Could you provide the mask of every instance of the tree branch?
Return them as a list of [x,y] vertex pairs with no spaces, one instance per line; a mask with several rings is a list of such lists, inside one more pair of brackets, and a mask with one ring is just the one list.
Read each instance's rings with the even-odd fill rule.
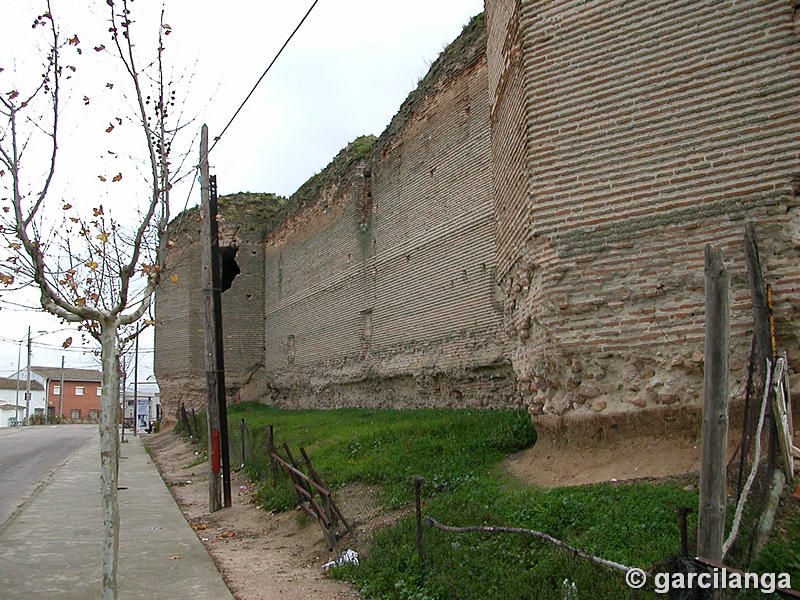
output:
[[59,107],[59,86],[60,76],[58,60],[59,56],[58,34],[52,14],[50,0],[47,0],[47,4],[49,19],[51,26],[51,32],[53,37],[52,58],[53,62],[52,67],[54,75],[53,86],[53,125],[51,137],[52,143],[49,170],[44,184],[38,195],[37,200],[31,209],[29,214],[23,223],[24,228],[28,226],[40,208],[47,194],[55,172],[57,149],[57,138]]
[[573,547],[560,540],[541,532],[527,529],[503,527],[488,527],[480,526],[458,527],[447,526],[442,524],[432,517],[426,517],[426,523],[435,528],[443,531],[455,533],[480,532],[491,533],[516,533],[528,535],[542,539],[556,546],[566,550],[597,565],[627,573],[633,568],[588,554]]

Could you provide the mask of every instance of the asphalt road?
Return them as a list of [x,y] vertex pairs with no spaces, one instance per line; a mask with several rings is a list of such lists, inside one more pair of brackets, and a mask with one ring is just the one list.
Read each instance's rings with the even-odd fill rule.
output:
[[50,474],[67,460],[74,452],[87,443],[98,430],[97,425],[54,425],[52,426],[35,426],[0,429],[0,525],[20,506]]

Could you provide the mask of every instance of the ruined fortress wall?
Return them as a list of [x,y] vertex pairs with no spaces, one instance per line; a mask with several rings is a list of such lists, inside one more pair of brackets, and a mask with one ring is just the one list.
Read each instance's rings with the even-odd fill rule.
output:
[[271,234],[267,240],[266,267],[265,371],[270,392],[265,399],[286,406],[506,406],[514,386],[499,332],[502,319],[495,288],[486,60],[480,44],[456,75],[439,78],[435,90],[406,105],[366,159],[353,164],[345,178],[320,192],[321,198]]
[[[710,2],[559,2],[487,0],[495,203],[498,216],[498,276],[506,298],[506,322],[513,346],[512,356],[521,392],[541,422],[555,423],[562,414],[578,421],[588,414],[646,411],[697,404],[701,395],[704,308],[703,275],[704,244],[713,243],[723,250],[732,285],[732,392],[741,397],[752,329],[743,244],[744,221],[756,221],[766,278],[774,286],[779,340],[798,364],[796,314],[800,306],[798,183],[800,140],[800,84],[796,75],[798,33],[790,1]],[[523,165],[504,150],[515,136],[525,137]],[[520,186],[526,188],[525,203],[516,202]]]
[[[187,408],[206,409],[206,395],[203,291],[201,281],[198,211],[194,210],[182,215],[180,223],[173,223],[174,242],[168,261],[169,269],[156,295],[155,312],[155,373],[159,383],[165,418],[172,421],[176,409],[184,402]],[[224,222],[224,216],[219,230],[221,247],[236,248],[235,260],[240,272],[222,295],[223,329],[226,370],[226,384],[232,397],[243,386],[261,374],[264,345],[263,337],[264,267],[263,246]]]
[[[495,279],[488,85],[484,19],[479,15],[443,53],[377,141],[360,138],[341,152],[323,172],[313,177],[289,200],[243,193],[219,201],[223,221],[221,244],[238,248],[236,259],[242,272],[223,296],[227,380],[231,398],[258,399],[288,407],[387,406],[509,406],[514,392],[513,376],[502,333],[502,305]],[[197,227],[191,212],[183,216],[181,241],[175,244],[167,277],[178,276],[159,290],[156,370],[167,414],[182,401],[199,406],[204,404],[203,327]]]
[[170,251],[169,262],[171,266],[156,294],[155,309],[155,352],[154,369],[159,385],[164,419],[175,420],[175,410],[185,398],[193,408],[201,408],[205,396],[204,388],[205,382],[203,364],[203,330],[202,326],[203,312],[200,278],[200,256],[198,244],[186,234],[173,237],[176,244]]

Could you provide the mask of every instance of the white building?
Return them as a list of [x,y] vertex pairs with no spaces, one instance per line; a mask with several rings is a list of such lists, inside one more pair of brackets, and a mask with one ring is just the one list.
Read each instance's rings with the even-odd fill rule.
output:
[[[14,420],[23,421],[26,415],[26,391],[27,381],[23,379],[4,378],[0,377],[0,427],[7,427],[14,423]],[[44,386],[33,378],[30,385],[31,396],[28,408],[30,416],[44,414],[45,398]]]
[[160,393],[158,385],[155,380],[153,375],[143,382],[139,382],[136,387],[132,382],[126,387],[124,403],[124,414],[126,426],[132,426],[134,417],[134,406],[135,400],[138,401],[139,407],[138,413],[139,417],[139,421],[137,425],[137,429],[143,429],[147,427],[150,422],[161,418]]

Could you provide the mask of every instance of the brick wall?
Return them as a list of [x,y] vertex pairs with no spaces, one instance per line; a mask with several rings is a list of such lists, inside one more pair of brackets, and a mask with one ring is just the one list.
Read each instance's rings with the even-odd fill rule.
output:
[[[239,394],[291,406],[511,405],[524,400],[539,423],[602,422],[616,428],[618,414],[635,430],[642,415],[679,415],[682,423],[693,423],[701,392],[703,347],[703,252],[706,242],[722,247],[732,282],[732,392],[741,398],[752,329],[742,239],[746,220],[757,222],[764,272],[775,290],[778,337],[794,366],[800,361],[796,323],[799,300],[800,87],[794,70],[800,37],[790,1],[609,2],[486,0],[487,38],[477,18],[435,64],[368,153],[347,149],[288,201],[293,208],[239,244],[238,260],[253,260],[224,301]],[[175,267],[183,283],[158,293],[157,372],[166,396],[183,397],[202,376],[199,290],[187,270],[198,255],[191,242],[177,245]],[[242,237],[236,226],[259,220],[238,212],[229,235]]]
[[[513,376],[501,333],[502,309],[495,280],[488,86],[484,20],[478,16],[436,62],[377,141],[359,139],[337,156],[330,165],[273,212],[261,203],[250,216],[233,201],[220,208],[226,230],[241,238],[221,243],[238,244],[237,262],[250,261],[222,299],[230,396],[267,401],[284,406],[507,406],[513,394]],[[186,232],[174,246],[167,277],[178,275],[157,294],[156,368],[167,418],[181,401],[200,408],[204,401],[202,354],[202,307],[196,225],[191,214],[183,216]],[[243,231],[256,220],[261,224]]]
[[[742,240],[745,220],[755,220],[762,242],[762,263],[775,290],[778,334],[794,360],[798,359],[796,318],[800,297],[797,243],[800,239],[798,206],[800,86],[793,66],[797,64],[798,30],[793,21],[793,3],[783,1],[705,2],[558,2],[487,0],[491,83],[494,181],[500,282],[506,297],[506,320],[519,387],[534,414],[556,415],[656,409],[662,405],[695,404],[700,400],[703,345],[703,246],[709,242],[722,248],[732,280],[733,393],[741,394],[752,329]],[[509,142],[522,149],[523,162],[507,151]]]
[[[50,380],[47,392],[47,399],[48,407],[52,407],[56,416],[61,416],[67,420],[80,421],[96,421],[99,415],[101,397],[99,391],[101,387],[100,382],[73,381],[68,380],[64,381],[64,387],[61,399],[61,411],[59,414],[59,396],[58,389],[61,382]],[[73,417],[73,410],[79,411],[78,417]],[[98,411],[94,417],[92,411]]]
[[[200,259],[199,226],[196,209],[186,213],[173,223],[173,246],[168,260],[169,268],[156,295],[155,372],[159,383],[165,419],[172,420],[182,401],[188,407],[204,411],[206,404],[204,318]],[[225,222],[226,207],[221,205],[220,247],[235,250],[235,260],[240,272],[233,280],[231,288],[222,293],[223,329],[227,387],[229,395],[234,398],[242,387],[260,376],[263,363],[264,343],[263,339],[264,265],[263,246],[253,239],[253,235],[237,225],[233,218],[231,223]],[[246,206],[249,198],[242,198],[239,203]]]
[[495,263],[492,214],[487,77],[482,19],[478,20],[453,44],[403,106],[366,159],[353,164],[345,177],[322,192],[317,201],[268,237],[266,257],[266,373],[271,392],[268,400],[287,406],[507,406],[513,390],[512,375],[499,329],[503,319],[494,281]]

